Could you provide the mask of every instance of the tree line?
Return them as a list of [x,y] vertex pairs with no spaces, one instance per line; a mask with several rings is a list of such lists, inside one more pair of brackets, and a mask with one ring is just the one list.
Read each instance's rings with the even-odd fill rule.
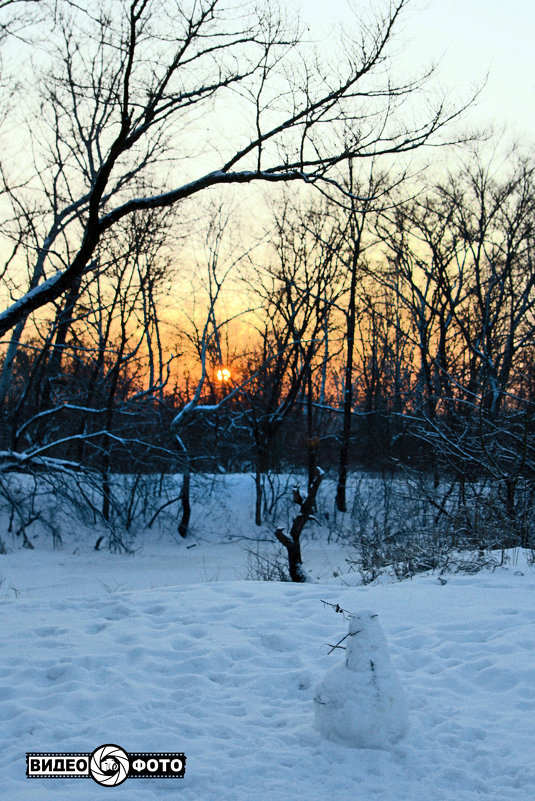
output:
[[[534,296],[533,239],[535,203],[532,166],[514,155],[498,176],[474,154],[464,166],[443,181],[406,200],[382,176],[367,186],[367,204],[351,199],[344,205],[326,200],[304,207],[287,197],[274,206],[269,244],[257,264],[249,253],[240,274],[245,319],[227,319],[219,307],[221,291],[237,266],[222,255],[227,223],[218,211],[208,227],[203,299],[198,294],[199,316],[177,335],[177,350],[169,357],[167,334],[158,313],[169,273],[166,221],[160,215],[131,221],[111,250],[98,252],[105,266],[82,288],[64,329],[59,314],[20,344],[4,400],[2,430],[5,464],[34,469],[96,470],[100,477],[100,515],[111,520],[111,474],[183,474],[182,507],[186,504],[191,471],[248,470],[255,472],[257,525],[262,524],[266,475],[272,470],[306,469],[311,487],[318,465],[337,475],[336,507],[346,512],[349,470],[419,470],[466,493],[466,482],[489,481],[502,499],[506,524],[527,542],[529,501],[533,487],[533,388]],[[185,382],[180,366],[193,367],[194,381]]]
[[[0,46],[10,53],[18,41],[22,66],[17,74],[3,63],[4,98],[29,92],[23,109],[4,102],[2,123],[7,152],[15,152],[14,123],[27,150],[16,169],[5,160],[1,172],[4,307],[0,320],[4,346],[0,374],[2,475],[25,473],[60,485],[110,532],[110,543],[120,546],[117,530],[128,529],[144,501],[145,476],[159,477],[150,524],[163,508],[175,509],[179,534],[186,535],[191,512],[189,493],[192,470],[249,469],[255,474],[257,526],[264,522],[268,471],[305,466],[310,490],[320,465],[336,475],[336,508],[341,514],[348,509],[348,474],[358,465],[378,470],[418,470],[434,477],[436,515],[452,516],[452,498],[468,517],[468,499],[479,493],[496,529],[504,525],[515,543],[529,544],[533,487],[533,161],[513,151],[498,167],[477,148],[465,145],[457,167],[441,178],[429,171],[415,179],[403,165],[403,155],[440,142],[441,134],[459,142],[472,137],[450,131],[463,109],[449,108],[439,96],[432,110],[417,118],[418,99],[432,75],[394,81],[389,48],[408,2],[397,0],[343,44],[350,56],[342,65],[322,62],[293,24],[270,8],[245,9],[241,18],[219,0],[188,4],[166,0],[101,1],[91,13],[70,2],[3,0]],[[255,183],[286,185],[286,192],[274,192],[264,236],[224,251],[233,220],[226,212],[199,213],[195,197]],[[165,318],[170,304],[184,311],[184,269],[178,254],[204,252],[199,272],[203,288],[193,313],[170,326]],[[39,513],[34,497],[23,509],[8,479],[1,491],[22,536]],[[230,281],[245,303],[242,309],[228,315],[222,301]],[[231,97],[239,120],[226,131],[223,112]],[[183,477],[179,493],[167,479],[178,472]]]

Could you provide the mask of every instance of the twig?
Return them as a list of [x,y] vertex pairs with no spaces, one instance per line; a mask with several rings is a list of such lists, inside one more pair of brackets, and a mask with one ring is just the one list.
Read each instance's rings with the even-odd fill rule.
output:
[[334,609],[335,613],[340,613],[346,615],[350,618],[354,616],[349,612],[349,611],[342,608],[338,603],[334,604],[330,602],[328,602],[322,599],[319,600],[326,606],[329,606]]

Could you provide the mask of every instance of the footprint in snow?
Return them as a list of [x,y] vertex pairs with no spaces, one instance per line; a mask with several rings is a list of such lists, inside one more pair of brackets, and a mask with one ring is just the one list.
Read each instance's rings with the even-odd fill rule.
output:
[[150,607],[145,610],[147,614],[152,615],[159,615],[163,614],[166,610],[166,606],[162,605],[157,605]]
[[34,634],[41,637],[60,636],[66,634],[68,630],[57,626],[47,626],[34,629]]
[[87,626],[85,630],[87,634],[98,634],[104,630],[108,627],[108,623],[99,622],[97,623],[93,623]]
[[289,651],[293,651],[295,648],[295,642],[289,638],[286,638],[280,635],[274,634],[261,634],[260,639],[261,643],[266,649],[282,653]]

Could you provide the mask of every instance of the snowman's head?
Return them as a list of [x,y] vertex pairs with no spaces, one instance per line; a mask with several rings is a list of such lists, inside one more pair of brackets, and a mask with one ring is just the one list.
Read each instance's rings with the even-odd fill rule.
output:
[[384,633],[379,621],[377,613],[367,609],[353,614],[349,622],[349,626],[346,653],[346,664],[349,670],[371,672],[379,665],[389,658],[388,647]]
[[352,613],[349,623],[349,634],[352,635],[359,633],[372,627],[379,626],[378,621],[378,615],[374,611],[367,609],[354,613]]

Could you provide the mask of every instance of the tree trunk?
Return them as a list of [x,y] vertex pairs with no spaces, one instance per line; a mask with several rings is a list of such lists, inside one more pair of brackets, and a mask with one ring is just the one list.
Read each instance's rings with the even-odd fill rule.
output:
[[255,499],[255,523],[258,527],[262,525],[262,507],[263,493],[262,480],[264,472],[264,457],[263,452],[258,452],[256,460],[255,481],[256,498]]
[[184,471],[182,488],[180,497],[182,505],[182,514],[178,529],[178,533],[182,538],[186,538],[188,530],[191,513],[190,491],[191,479],[191,473],[188,465],[185,472]]
[[339,511],[344,513],[347,509],[346,498],[347,472],[350,439],[351,435],[351,419],[353,399],[352,383],[353,379],[353,358],[356,320],[356,293],[358,252],[356,247],[353,254],[349,304],[346,317],[347,323],[346,332],[347,352],[344,382],[343,415],[343,424],[339,456],[338,482],[336,492],[336,506]]
[[[27,315],[22,315],[16,323],[15,328],[9,344],[0,375],[0,408],[3,408],[11,383],[14,363],[27,320]],[[42,278],[43,274],[44,261],[48,252],[48,248],[54,240],[57,231],[56,226],[56,222],[53,223],[52,229],[45,241],[43,248],[40,249],[31,280],[28,288],[29,292],[36,288]]]
[[[357,219],[356,201],[352,199],[351,209],[349,221],[349,239],[352,250],[349,268],[351,272],[348,306],[346,314],[346,338],[347,352],[344,382],[343,415],[343,425],[339,457],[339,469],[336,496],[336,507],[341,512],[347,511],[346,495],[347,473],[350,441],[351,435],[351,419],[353,400],[353,376],[354,348],[356,321],[356,299],[359,263],[361,250],[362,233],[365,219],[365,210],[362,211],[362,219]],[[350,162],[350,179],[349,190],[354,190],[352,164]]]
[[81,283],[82,277],[80,276],[73,284],[70,288],[63,309],[58,313],[56,321],[56,335],[46,370],[46,379],[44,384],[42,401],[45,408],[50,406],[54,379],[57,379],[61,371],[62,361],[69,331],[73,321],[73,313],[80,294]]
[[307,404],[306,408],[307,412],[307,455],[308,479],[307,492],[311,490],[316,472],[316,454],[319,438],[315,436],[314,427],[313,395],[312,372],[309,366],[307,380]]
[[102,473],[102,515],[105,521],[109,523],[110,517],[111,506],[110,497],[111,490],[110,481],[110,473],[109,454],[107,451],[105,457],[105,464]]
[[17,323],[9,344],[0,375],[0,409],[4,406],[11,383],[13,371],[13,365],[18,349],[23,331],[26,323],[26,318]]
[[306,523],[312,515],[315,505],[317,492],[324,476],[324,472],[320,468],[316,468],[316,473],[311,487],[305,500],[300,503],[301,510],[293,522],[289,536],[285,535],[282,528],[277,529],[275,533],[276,538],[283,544],[287,551],[289,571],[290,577],[293,582],[302,583],[306,581],[306,575],[303,570],[300,541],[301,534]]

